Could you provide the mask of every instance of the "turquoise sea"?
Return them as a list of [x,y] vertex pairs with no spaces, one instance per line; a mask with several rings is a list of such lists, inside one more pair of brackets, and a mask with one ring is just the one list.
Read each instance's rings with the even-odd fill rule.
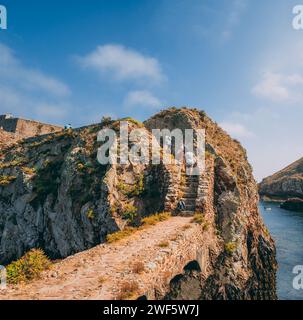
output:
[[[277,253],[277,257],[279,268],[277,278],[278,298],[284,300],[303,300],[303,290],[295,290],[292,285],[295,274],[293,274],[293,268],[297,265],[303,265],[303,213],[288,211],[281,209],[277,203],[268,203],[260,202],[260,208],[264,221],[276,243]],[[271,207],[271,211],[265,209]]]

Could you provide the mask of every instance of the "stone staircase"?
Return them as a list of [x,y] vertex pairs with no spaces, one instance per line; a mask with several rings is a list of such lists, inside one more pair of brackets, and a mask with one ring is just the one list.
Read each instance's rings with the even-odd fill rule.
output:
[[184,173],[182,173],[182,177],[185,181],[185,183],[181,190],[182,190],[183,194],[182,198],[180,200],[184,201],[185,206],[185,210],[181,211],[179,215],[186,216],[193,216],[195,212],[196,208],[196,201],[198,193],[199,180],[199,176],[193,176],[187,175]]

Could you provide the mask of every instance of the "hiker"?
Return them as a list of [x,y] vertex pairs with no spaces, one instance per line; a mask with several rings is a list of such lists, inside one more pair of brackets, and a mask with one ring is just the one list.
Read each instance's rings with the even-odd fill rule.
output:
[[189,174],[187,175],[191,175],[192,173],[193,168],[196,162],[195,155],[194,156],[193,152],[187,151],[185,154],[185,156],[186,168],[189,169]]
[[65,125],[64,128],[66,130],[72,129],[72,128],[71,124],[67,124],[69,125]]
[[184,201],[182,200],[181,199],[178,203],[178,209],[181,211],[185,211],[185,207],[186,209]]

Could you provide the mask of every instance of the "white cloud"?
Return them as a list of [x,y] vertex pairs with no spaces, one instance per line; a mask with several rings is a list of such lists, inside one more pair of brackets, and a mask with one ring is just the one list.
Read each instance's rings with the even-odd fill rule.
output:
[[90,68],[102,74],[107,73],[112,75],[114,79],[121,80],[132,80],[145,79],[157,82],[161,81],[163,78],[161,67],[157,59],[144,55],[136,51],[120,45],[108,44],[106,45],[98,46],[94,51],[83,57],[76,58],[81,65],[86,68]]
[[27,67],[19,60],[11,49],[5,45],[0,43],[0,113],[4,113],[9,112],[14,113],[18,116],[26,116],[30,113],[33,116],[42,117],[38,120],[47,121],[54,119],[62,119],[68,110],[70,109],[69,104],[64,101],[66,97],[70,94],[70,89],[66,84],[38,70]]
[[261,81],[252,89],[252,93],[258,97],[265,98],[277,102],[296,101],[300,98],[302,89],[303,81],[303,77],[298,74],[294,74],[286,75],[288,74],[269,72],[265,72],[267,73],[263,73]]
[[11,49],[4,45],[0,43],[0,64],[1,70],[0,77],[0,81],[7,84],[9,82],[13,83],[14,85],[22,88],[26,90],[35,91],[41,90],[49,94],[57,96],[65,96],[70,94],[70,90],[67,85],[60,81],[39,71],[23,66],[21,62],[17,59]]
[[127,106],[137,106],[146,107],[157,108],[161,107],[162,104],[160,100],[147,90],[140,90],[138,91],[133,91],[129,92],[125,99],[124,104]]
[[226,121],[219,124],[222,128],[234,138],[242,139],[243,138],[250,138],[254,137],[254,133],[253,133],[250,131],[242,124],[234,122],[230,122]]

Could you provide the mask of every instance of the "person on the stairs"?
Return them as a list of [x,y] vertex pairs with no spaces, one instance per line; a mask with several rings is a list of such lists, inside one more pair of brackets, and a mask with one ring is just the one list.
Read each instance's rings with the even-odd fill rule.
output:
[[196,162],[195,155],[194,156],[193,152],[188,151],[185,153],[186,169],[188,175],[192,175],[193,168]]
[[183,200],[180,200],[178,203],[178,210],[181,211],[185,211],[185,207],[186,209],[185,204]]

